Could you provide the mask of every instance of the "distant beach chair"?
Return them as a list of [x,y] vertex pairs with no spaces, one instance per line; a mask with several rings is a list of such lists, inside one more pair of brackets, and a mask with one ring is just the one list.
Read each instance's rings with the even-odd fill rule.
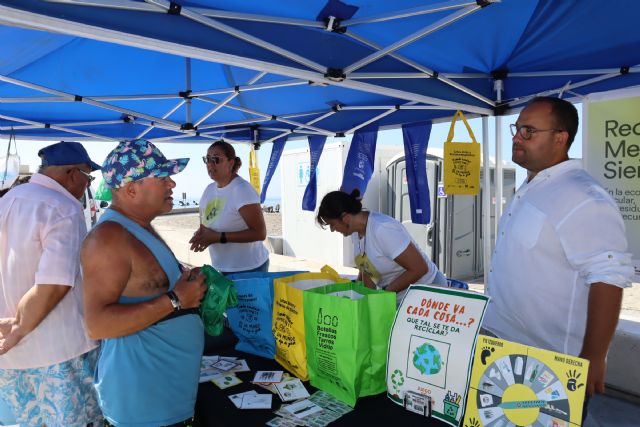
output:
[[275,209],[275,213],[279,213],[280,209],[280,205],[278,204],[276,204]]

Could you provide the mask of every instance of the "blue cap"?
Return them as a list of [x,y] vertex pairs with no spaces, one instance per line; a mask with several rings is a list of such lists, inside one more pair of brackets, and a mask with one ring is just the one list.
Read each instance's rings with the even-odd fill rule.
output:
[[164,177],[176,174],[182,171],[190,160],[188,158],[174,159],[170,160],[165,157],[156,146],[150,142],[143,139],[138,139],[131,141],[123,141],[108,154],[101,168],[104,181],[110,188],[119,188],[127,183],[139,180],[148,177]]
[[42,148],[38,153],[38,155],[42,160],[41,166],[61,166],[81,164],[88,164],[92,171],[100,169],[99,165],[91,160],[85,148],[79,142],[69,142],[64,141]]

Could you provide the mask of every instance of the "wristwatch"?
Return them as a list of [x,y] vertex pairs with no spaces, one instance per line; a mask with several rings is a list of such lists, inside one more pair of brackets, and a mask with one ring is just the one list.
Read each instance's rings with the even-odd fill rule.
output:
[[169,298],[173,307],[174,311],[179,311],[181,308],[181,304],[179,299],[177,295],[172,291],[168,291],[166,294]]
[[221,232],[220,234],[220,238],[219,243],[224,244],[228,241],[226,236],[226,232]]

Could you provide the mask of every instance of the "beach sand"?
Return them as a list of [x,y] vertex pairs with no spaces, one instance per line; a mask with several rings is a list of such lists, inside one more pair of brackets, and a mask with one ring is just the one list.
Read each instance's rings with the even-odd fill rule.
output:
[[[165,230],[180,230],[186,232],[195,232],[199,225],[199,214],[194,212],[195,213],[191,213],[164,215],[156,218],[153,222],[154,227]],[[271,213],[263,212],[267,230],[267,235],[272,236],[282,236],[282,219],[280,213]]]

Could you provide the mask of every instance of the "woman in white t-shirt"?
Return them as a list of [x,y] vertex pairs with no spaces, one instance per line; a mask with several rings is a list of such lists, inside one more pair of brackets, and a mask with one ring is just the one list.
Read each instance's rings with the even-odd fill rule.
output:
[[207,155],[203,157],[209,176],[215,181],[205,189],[200,202],[200,215],[201,225],[190,240],[191,250],[199,252],[209,248],[212,266],[223,274],[252,271],[268,271],[269,259],[268,251],[262,243],[266,237],[266,227],[258,195],[251,184],[237,174],[242,160],[236,156],[233,146],[222,140],[214,142],[208,149]]
[[316,219],[321,226],[329,226],[330,230],[341,233],[346,237],[351,236],[355,257],[355,263],[359,271],[358,280],[362,280],[365,285],[371,288],[379,288],[398,293],[397,302],[401,301],[409,285],[414,283],[447,285],[446,279],[424,252],[415,242],[401,223],[386,215],[375,212],[363,211],[358,189],[349,194],[341,191],[330,192],[322,199]]

